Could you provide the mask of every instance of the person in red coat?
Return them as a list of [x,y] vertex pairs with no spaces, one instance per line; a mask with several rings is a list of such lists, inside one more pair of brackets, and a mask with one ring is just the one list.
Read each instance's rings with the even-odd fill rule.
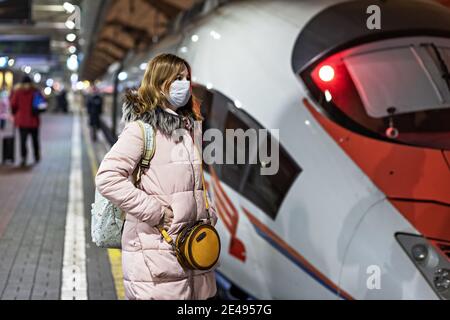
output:
[[21,155],[22,160],[21,162],[21,166],[25,166],[27,157],[27,148],[26,144],[28,135],[31,135],[33,144],[34,155],[34,159],[36,163],[40,161],[39,125],[40,126],[39,112],[34,114],[32,104],[34,95],[38,90],[32,83],[30,77],[25,76],[20,84],[16,86],[10,96],[11,110],[14,116],[14,125],[19,128],[20,135]]

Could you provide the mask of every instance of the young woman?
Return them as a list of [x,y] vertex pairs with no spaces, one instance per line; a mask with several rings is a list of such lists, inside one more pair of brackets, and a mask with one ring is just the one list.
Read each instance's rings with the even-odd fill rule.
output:
[[[123,108],[123,120],[126,124],[118,140],[106,155],[99,168],[95,182],[100,193],[127,213],[122,239],[122,261],[126,299],[208,299],[217,295],[214,270],[202,271],[184,269],[179,263],[172,248],[161,236],[158,226],[163,226],[174,240],[186,224],[207,218],[202,185],[200,150],[195,148],[192,136],[194,121],[201,120],[198,103],[191,94],[192,90],[190,82],[191,72],[189,64],[184,60],[172,54],[161,54],[150,61],[139,89],[128,93]],[[139,186],[135,187],[131,179],[132,173],[142,157],[144,145],[141,129],[135,120],[141,120],[152,125],[155,131],[156,147],[149,169],[144,170]],[[214,225],[218,222],[215,209],[211,204],[210,213]],[[174,150],[184,152],[184,157]]]

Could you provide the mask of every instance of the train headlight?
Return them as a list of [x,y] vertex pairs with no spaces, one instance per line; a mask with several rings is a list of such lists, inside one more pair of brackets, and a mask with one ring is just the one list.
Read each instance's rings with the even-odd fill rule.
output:
[[411,260],[422,274],[439,297],[443,299],[450,299],[450,259],[440,251],[435,248],[428,240],[420,236],[409,234],[397,233],[396,237],[398,241]]
[[319,77],[322,81],[327,82],[329,82],[333,80],[335,76],[335,73],[334,68],[328,65],[323,65],[325,66],[320,67],[319,72]]

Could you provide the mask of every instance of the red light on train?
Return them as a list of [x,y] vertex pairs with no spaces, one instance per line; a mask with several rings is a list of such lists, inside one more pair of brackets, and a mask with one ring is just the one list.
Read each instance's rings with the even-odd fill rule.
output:
[[329,65],[322,65],[324,66],[320,67],[318,74],[320,79],[324,82],[329,82],[333,80],[335,76],[335,73],[334,68]]

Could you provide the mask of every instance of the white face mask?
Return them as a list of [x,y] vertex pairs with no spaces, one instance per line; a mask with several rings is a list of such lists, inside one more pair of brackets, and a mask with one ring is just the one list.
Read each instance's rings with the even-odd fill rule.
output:
[[167,97],[167,99],[172,106],[178,108],[184,106],[189,100],[191,96],[190,87],[190,81],[186,80],[174,80],[170,86],[169,93]]

